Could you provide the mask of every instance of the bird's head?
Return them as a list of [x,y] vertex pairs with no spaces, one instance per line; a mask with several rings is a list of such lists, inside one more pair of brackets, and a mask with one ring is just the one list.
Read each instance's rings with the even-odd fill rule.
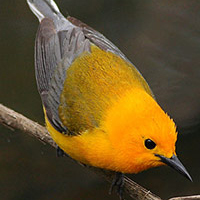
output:
[[115,150],[116,154],[117,162],[122,162],[119,160],[124,160],[124,173],[136,173],[147,169],[165,164],[173,168],[191,180],[190,176],[182,164],[178,159],[176,155],[175,148],[177,137],[176,127],[173,121],[161,108],[152,96],[141,90],[134,90],[127,93],[120,98],[118,102],[116,102],[108,112],[106,116],[105,124],[112,146]]

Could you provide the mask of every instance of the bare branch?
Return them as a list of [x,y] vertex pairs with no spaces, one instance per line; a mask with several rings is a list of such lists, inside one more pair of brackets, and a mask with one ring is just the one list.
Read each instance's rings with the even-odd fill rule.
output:
[[12,130],[20,130],[33,136],[43,142],[48,143],[54,147],[56,147],[56,146],[55,142],[51,139],[51,137],[48,133],[46,128],[33,121],[14,111],[0,104],[0,124],[1,124],[7,127]]
[[171,200],[200,200],[200,195],[194,195],[192,196],[177,197],[175,197],[168,199]]
[[[39,140],[43,142],[47,143],[54,147],[56,147],[55,143],[50,136],[45,127],[44,127],[33,121],[14,111],[0,104],[0,124],[4,125],[12,130],[19,130],[23,131],[23,132],[35,137]],[[161,198],[147,190],[127,177],[125,177],[125,183],[124,187],[126,192],[131,198],[139,200],[162,200]],[[107,181],[112,182],[112,181],[114,174],[113,172],[107,171],[100,169],[92,167],[87,166],[89,169],[98,174],[104,177]],[[198,194],[197,196],[183,197],[177,197],[169,199],[170,200],[190,200],[188,199],[200,200],[200,196]]]

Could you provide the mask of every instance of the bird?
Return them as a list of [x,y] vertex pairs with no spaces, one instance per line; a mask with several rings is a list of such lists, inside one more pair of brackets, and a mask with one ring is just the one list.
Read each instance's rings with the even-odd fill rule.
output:
[[70,16],[64,17],[53,0],[27,0],[28,5],[39,21],[39,26],[35,41],[35,71],[38,90],[41,97],[47,130],[58,146],[58,152],[65,153],[75,160],[83,164],[112,171],[116,174],[111,186],[111,191],[116,186],[119,197],[122,199],[123,193],[124,174],[135,174],[153,167],[164,165],[168,165],[192,181],[191,177],[177,156],[176,151],[177,132],[175,123],[171,117],[165,112],[157,102],[153,93],[147,82],[139,71],[125,55],[111,42],[103,35],[86,24],[75,18]]

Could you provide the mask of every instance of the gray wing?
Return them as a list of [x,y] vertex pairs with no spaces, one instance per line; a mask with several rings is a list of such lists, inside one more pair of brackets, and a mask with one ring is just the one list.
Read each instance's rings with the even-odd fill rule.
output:
[[80,28],[76,27],[70,27],[70,29],[66,30],[57,31],[53,21],[48,18],[44,18],[41,22],[37,33],[35,45],[35,70],[38,89],[44,106],[46,110],[47,117],[51,124],[60,132],[67,133],[67,129],[62,123],[59,117],[58,109],[60,102],[60,96],[63,89],[64,82],[66,77],[66,71],[76,57],[84,51],[90,52],[90,44],[88,39],[84,35]]
[[91,43],[95,44],[97,46],[101,49],[106,50],[104,51],[109,51],[119,56],[133,65],[123,53],[110,41],[103,35],[86,24],[75,18],[70,16],[66,18],[74,25],[82,29],[83,33],[84,33],[85,37],[89,39]]

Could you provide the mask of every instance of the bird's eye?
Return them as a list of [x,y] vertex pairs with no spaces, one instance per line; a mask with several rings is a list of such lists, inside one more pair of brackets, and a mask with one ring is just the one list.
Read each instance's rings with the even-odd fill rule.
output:
[[150,139],[146,139],[145,141],[145,145],[147,149],[151,149],[150,150],[155,148],[156,146],[155,142],[154,142]]

